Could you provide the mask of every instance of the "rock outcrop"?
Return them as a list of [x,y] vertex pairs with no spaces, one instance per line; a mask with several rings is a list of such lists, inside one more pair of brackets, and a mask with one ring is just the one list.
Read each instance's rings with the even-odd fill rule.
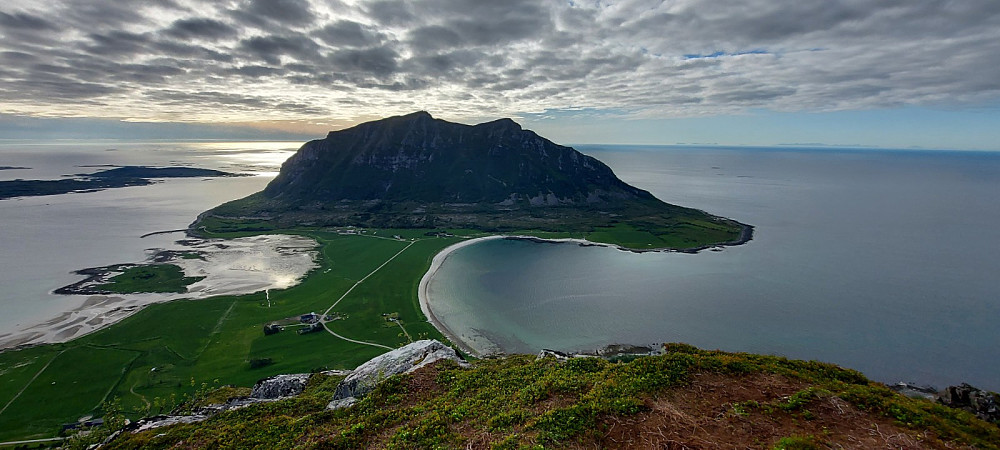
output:
[[394,375],[411,372],[432,363],[442,360],[450,360],[464,366],[468,364],[451,348],[436,340],[421,340],[376,357],[361,365],[339,384],[332,400],[328,405],[327,409],[336,409],[349,406],[357,400],[373,390],[379,382]]
[[956,386],[949,386],[938,399],[939,402],[947,406],[965,410],[974,414],[981,419],[993,423],[1000,423],[1000,399],[996,393],[981,390],[966,383]]
[[306,384],[311,376],[308,372],[301,374],[288,374],[278,375],[258,381],[252,390],[250,397],[257,399],[275,399],[299,395],[305,388]]
[[286,374],[269,377],[258,381],[252,389],[250,396],[233,398],[225,403],[211,404],[197,409],[190,414],[180,415],[160,415],[143,418],[129,425],[126,430],[134,433],[176,424],[201,422],[221,412],[242,408],[257,403],[271,402],[301,394],[312,374],[308,373],[300,374]]

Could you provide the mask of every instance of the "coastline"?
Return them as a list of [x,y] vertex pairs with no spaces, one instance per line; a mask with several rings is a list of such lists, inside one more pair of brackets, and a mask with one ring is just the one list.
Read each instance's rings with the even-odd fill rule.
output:
[[436,317],[430,307],[428,291],[430,281],[440,268],[446,259],[455,251],[461,248],[480,242],[497,239],[502,239],[506,237],[502,235],[492,235],[464,240],[447,247],[436,254],[433,258],[430,266],[427,271],[422,277],[418,286],[418,300],[421,311],[430,323],[450,341],[454,345],[464,352],[477,357],[482,357],[479,353],[464,341],[460,339],[449,329],[441,322]]
[[[66,288],[83,284],[106,282],[106,278],[116,273],[103,273],[104,279],[89,272],[97,269],[82,269],[76,273],[89,277],[84,280],[56,290],[55,293],[68,293],[67,297],[81,299],[78,305],[39,322],[30,323],[0,334],[0,352],[37,345],[67,342],[105,328],[126,318],[153,304],[181,300],[196,300],[222,295],[247,295],[270,289],[285,289],[301,282],[317,265],[318,243],[312,239],[293,235],[276,234],[224,240],[187,238],[177,241],[176,249],[159,249],[142,263],[128,263],[123,265],[143,265],[169,262],[181,267],[186,276],[201,276],[206,278],[188,286],[185,293],[135,293],[129,294],[79,293]],[[199,258],[179,258],[179,253],[199,253]],[[162,254],[172,252],[172,257],[161,258]]]
[[503,239],[528,241],[538,243],[561,244],[576,244],[583,247],[605,247],[633,253],[662,252],[669,252],[695,254],[703,250],[742,245],[752,240],[754,227],[749,225],[741,224],[742,228],[740,236],[737,240],[687,249],[633,249],[614,244],[595,242],[578,238],[544,238],[528,235],[508,235],[500,234],[464,240],[443,249],[434,256],[430,266],[421,279],[418,286],[418,301],[421,311],[430,323],[454,345],[464,352],[477,357],[483,356],[470,345],[440,321],[434,314],[430,304],[429,289],[430,280],[434,277],[443,264],[454,251],[464,247],[488,240]]

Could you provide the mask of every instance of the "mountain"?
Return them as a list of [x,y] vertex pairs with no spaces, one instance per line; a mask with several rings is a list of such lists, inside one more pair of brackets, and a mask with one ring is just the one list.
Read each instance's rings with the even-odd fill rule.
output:
[[373,200],[387,202],[485,203],[500,206],[538,207],[566,205],[606,204],[628,200],[653,200],[653,195],[620,181],[606,165],[571,148],[558,145],[522,128],[509,118],[471,126],[434,119],[425,111],[408,115],[393,117],[330,133],[327,138],[309,142],[284,164],[280,174],[263,192],[267,198],[298,205],[345,200]]
[[[209,211],[193,226],[220,231],[233,231],[232,222],[242,222],[255,230],[303,225],[419,228],[472,228],[487,231],[533,230],[582,233],[613,232],[619,236],[604,240],[626,246],[690,248],[727,242],[740,243],[749,237],[749,227],[711,214],[664,203],[645,191],[622,182],[607,165],[570,147],[557,145],[507,118],[471,126],[433,118],[425,111],[365,123],[329,134],[325,139],[309,141],[282,165],[279,175],[261,192]],[[623,232],[646,233],[634,242],[621,239]]]

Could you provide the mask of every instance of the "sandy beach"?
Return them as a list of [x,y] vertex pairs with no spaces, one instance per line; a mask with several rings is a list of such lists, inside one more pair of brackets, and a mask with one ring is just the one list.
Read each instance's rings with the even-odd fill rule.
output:
[[284,289],[299,283],[311,269],[316,267],[316,241],[301,236],[283,235],[264,235],[224,240],[185,239],[177,242],[176,248],[151,250],[147,264],[163,250],[197,252],[202,258],[175,258],[165,262],[180,266],[186,276],[200,276],[206,278],[189,286],[187,293],[125,294],[103,295],[73,295],[81,300],[78,305],[42,322],[24,326],[10,332],[0,334],[0,350],[27,345],[65,342],[90,333],[122,320],[151,304],[181,299],[199,299],[221,295],[243,295],[270,289]]
[[455,251],[459,249],[482,241],[505,238],[505,236],[497,235],[470,239],[459,242],[444,249],[435,255],[428,270],[421,279],[418,288],[418,296],[420,307],[422,312],[431,324],[443,334],[451,343],[467,353],[478,357],[482,355],[462,340],[436,318],[429,304],[429,283],[446,259]]
[[541,238],[524,235],[495,235],[470,239],[455,244],[444,249],[434,257],[428,270],[421,279],[418,289],[418,297],[422,313],[427,317],[429,322],[455,345],[465,352],[479,357],[483,356],[480,351],[475,349],[466,341],[462,339],[445,325],[435,316],[430,304],[429,286],[430,282],[442,265],[453,252],[461,248],[487,240],[502,239],[517,239],[545,243],[573,243],[588,246],[595,246],[616,247],[609,244],[591,242],[585,239],[571,238]]

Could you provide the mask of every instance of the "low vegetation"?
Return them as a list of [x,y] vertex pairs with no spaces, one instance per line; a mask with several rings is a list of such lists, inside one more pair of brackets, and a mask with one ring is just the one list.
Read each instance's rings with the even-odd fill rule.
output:
[[1000,442],[1000,429],[966,413],[921,400],[903,397],[853,371],[822,363],[790,360],[778,357],[701,350],[682,344],[669,344],[664,355],[614,362],[596,358],[578,358],[563,362],[523,355],[477,361],[469,370],[447,362],[390,379],[356,405],[346,410],[324,410],[336,383],[323,376],[314,377],[303,397],[226,413],[199,424],[180,425],[121,436],[109,448],[229,447],[370,448],[406,448],[657,447],[729,446],[784,449],[905,447],[910,448],[953,448],[959,445],[991,450]]
[[153,265],[145,265],[128,268],[122,273],[111,278],[108,283],[94,286],[94,290],[125,294],[130,293],[182,293],[187,292],[187,286],[205,278],[203,277],[187,277],[179,266],[171,264],[157,264]]
[[[462,238],[425,236],[426,230],[379,230],[376,235],[340,235],[334,232],[286,230],[315,238],[321,244],[319,266],[300,284],[289,289],[238,296],[222,296],[190,301],[182,300],[151,305],[119,323],[70,342],[0,351],[0,441],[54,437],[64,425],[88,416],[104,417],[104,405],[116,399],[126,417],[131,419],[172,410],[199,391],[225,385],[250,386],[260,378],[283,373],[298,373],[326,369],[349,369],[385,351],[384,348],[345,341],[325,332],[305,334],[283,332],[267,336],[263,332],[263,325],[313,312],[322,313],[352,286],[410,243],[409,238],[421,239],[346,296],[332,312],[342,318],[327,324],[338,335],[395,348],[410,341],[399,326],[386,327],[382,313],[397,313],[411,339],[445,338],[422,317],[416,295],[418,283],[436,253]],[[213,234],[213,237],[235,237],[241,233]]]

